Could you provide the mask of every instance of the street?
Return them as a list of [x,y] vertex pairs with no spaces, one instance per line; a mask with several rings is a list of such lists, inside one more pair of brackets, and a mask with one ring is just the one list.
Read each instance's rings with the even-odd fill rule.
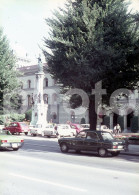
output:
[[138,180],[139,182],[139,156],[135,156],[125,155],[120,154],[118,157],[114,157],[100,158],[97,154],[89,152],[83,152],[78,154],[73,151],[65,154],[61,152],[57,142],[57,138],[36,137],[26,136],[22,136],[25,140],[24,146],[17,151],[0,151],[0,195],[59,195],[63,194],[70,195],[78,194],[85,195],[102,194],[135,195],[139,194]]

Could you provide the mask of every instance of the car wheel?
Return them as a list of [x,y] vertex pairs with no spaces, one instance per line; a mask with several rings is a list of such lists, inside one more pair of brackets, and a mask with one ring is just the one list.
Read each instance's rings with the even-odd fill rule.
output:
[[64,153],[68,152],[68,147],[66,143],[62,143],[60,146],[62,152]]
[[99,148],[98,151],[99,156],[102,157],[106,157],[108,153],[106,149],[102,148]]
[[31,134],[34,136],[36,136],[36,134]]
[[28,132],[25,132],[25,135],[28,135]]
[[20,148],[13,148],[14,151],[16,151]]
[[111,155],[114,156],[118,156],[120,153],[120,151],[116,151],[118,152],[111,152]]
[[76,153],[80,153],[81,151],[80,150],[76,150]]

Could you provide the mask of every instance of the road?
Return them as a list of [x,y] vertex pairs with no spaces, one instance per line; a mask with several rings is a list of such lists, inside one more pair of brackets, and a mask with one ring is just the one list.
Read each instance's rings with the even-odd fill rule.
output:
[[61,194],[70,195],[80,194],[83,195],[102,195],[108,194],[119,195],[138,195],[139,193],[138,180],[139,182],[139,157],[135,156],[119,155],[118,157],[114,157],[100,158],[97,154],[89,153],[82,152],[81,154],[76,154],[73,150],[66,154],[61,153],[56,138],[33,137],[29,136],[22,136],[26,139],[24,145],[19,151],[0,151],[0,195],[63,195]]

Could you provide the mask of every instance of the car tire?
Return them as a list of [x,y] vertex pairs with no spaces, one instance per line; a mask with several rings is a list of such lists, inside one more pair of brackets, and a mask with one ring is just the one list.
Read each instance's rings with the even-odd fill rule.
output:
[[98,151],[98,155],[101,157],[106,157],[108,154],[107,150],[104,148],[99,148]]
[[75,152],[79,154],[81,151],[79,150],[75,150],[77,151]]
[[13,151],[18,151],[19,148],[13,148]]
[[37,135],[35,134],[31,134],[35,137]]
[[118,156],[120,153],[120,151],[116,151],[118,152],[111,152],[111,155],[114,156]]
[[28,135],[28,132],[25,132],[25,135]]
[[63,153],[69,152],[68,151],[68,147],[66,143],[62,143],[61,145],[60,143],[60,148]]

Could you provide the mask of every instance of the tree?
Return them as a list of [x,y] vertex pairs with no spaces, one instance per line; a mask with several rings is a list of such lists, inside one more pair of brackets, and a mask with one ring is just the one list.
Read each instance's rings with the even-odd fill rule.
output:
[[[108,100],[109,95],[115,90],[122,87],[132,87],[137,84],[139,76],[138,65],[139,61],[137,56],[138,52],[138,28],[136,24],[138,17],[135,19],[134,15],[128,12],[128,6],[126,5],[124,0],[75,0],[74,2],[70,1],[66,6],[65,9],[60,9],[59,11],[55,11],[54,18],[45,20],[50,29],[50,37],[44,39],[46,49],[42,49],[48,65],[48,70],[59,82],[63,84],[63,87],[83,89],[89,96],[90,103],[89,104],[89,111],[90,127],[94,130],[96,127],[96,120],[97,118],[95,110],[95,99],[91,92],[95,88],[95,84],[99,81],[102,80],[108,94],[105,100]],[[132,59],[134,55],[135,59],[133,61]]]
[[[7,40],[6,36],[3,35],[3,32],[1,28],[0,31],[0,110],[1,114],[2,114],[4,110],[4,106],[8,107],[11,103],[14,108],[17,104],[17,90],[19,86],[17,78],[18,73],[17,72],[15,68],[15,64],[16,60],[15,56],[14,56],[12,51],[9,46],[8,40]],[[14,100],[16,99],[16,104]],[[14,98],[15,96],[16,98]]]

